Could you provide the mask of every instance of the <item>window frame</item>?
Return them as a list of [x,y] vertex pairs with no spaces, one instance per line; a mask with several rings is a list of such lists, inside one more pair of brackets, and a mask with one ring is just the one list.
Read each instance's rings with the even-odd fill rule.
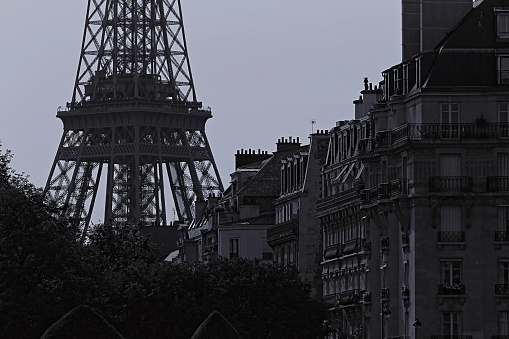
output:
[[500,39],[508,39],[509,37],[509,8],[495,8],[496,20],[496,24],[497,38]]
[[235,258],[239,258],[239,238],[237,237],[233,237],[229,238],[229,258],[231,259]]
[[[440,260],[440,280],[442,284],[447,285],[458,284],[462,284],[463,277],[462,268],[462,258],[444,258]],[[455,281],[455,271],[458,271],[459,277],[457,281]],[[454,266],[457,264],[456,268]]]
[[442,334],[445,336],[456,336],[462,334],[462,312],[442,312]]
[[[461,122],[461,118],[460,113],[461,111],[459,102],[440,102],[440,121],[442,132],[442,138],[459,138],[459,125]],[[456,112],[456,119],[453,118],[453,113]],[[457,106],[454,111],[453,106]]]

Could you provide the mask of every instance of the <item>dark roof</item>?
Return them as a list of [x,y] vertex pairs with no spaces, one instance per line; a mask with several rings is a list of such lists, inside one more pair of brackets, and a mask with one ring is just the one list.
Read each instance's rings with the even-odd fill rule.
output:
[[71,338],[76,339],[88,339],[92,338],[97,339],[123,339],[123,337],[102,317],[96,313],[90,308],[82,305],[75,308],[63,316],[50,327],[46,331],[40,339],[67,339]]
[[242,339],[242,337],[230,323],[217,311],[213,311],[204,321],[195,332],[191,338],[192,339]]

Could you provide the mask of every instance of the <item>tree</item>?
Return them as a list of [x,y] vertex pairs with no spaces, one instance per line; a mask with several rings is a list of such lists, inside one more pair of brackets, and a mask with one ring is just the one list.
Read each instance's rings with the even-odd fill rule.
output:
[[93,308],[127,338],[190,338],[199,325],[214,311],[221,312],[244,338],[322,338],[322,323],[326,318],[326,306],[310,297],[310,288],[300,280],[297,269],[264,264],[258,261],[221,259],[209,264],[187,264],[175,265],[157,260],[157,252],[146,236],[142,235],[138,226],[120,224],[98,225],[91,230],[86,242],[82,242],[78,230],[64,218],[59,217],[60,211],[47,204],[41,190],[33,186],[24,175],[15,173],[9,166],[11,154],[0,150],[0,338],[39,338],[51,324],[78,305],[87,305]]

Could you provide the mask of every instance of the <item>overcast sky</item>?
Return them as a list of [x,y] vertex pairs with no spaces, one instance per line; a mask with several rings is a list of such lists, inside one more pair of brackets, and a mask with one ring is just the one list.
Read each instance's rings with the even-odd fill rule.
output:
[[[272,152],[279,137],[298,137],[305,142],[311,130],[311,120],[316,120],[315,129],[331,129],[336,121],[353,118],[353,102],[362,90],[364,76],[376,85],[381,79],[380,72],[401,61],[401,5],[399,0],[369,0],[357,1],[335,0],[182,0],[183,12],[190,60],[198,99],[212,108],[213,118],[208,121],[206,130],[225,188],[234,169],[234,155],[237,149],[260,149]],[[13,167],[19,172],[26,172],[37,186],[44,186],[62,134],[62,123],[55,117],[57,107],[70,101],[78,62],[87,4],[87,0],[34,0],[12,1],[1,0],[0,5],[0,136],[3,150],[10,149],[14,152]]]

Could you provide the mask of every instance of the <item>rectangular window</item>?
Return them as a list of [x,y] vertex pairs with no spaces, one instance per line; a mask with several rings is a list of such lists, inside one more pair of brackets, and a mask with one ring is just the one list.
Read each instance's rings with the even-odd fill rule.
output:
[[462,227],[461,226],[461,207],[457,206],[442,206],[440,209],[440,232],[461,232]]
[[458,125],[460,121],[459,110],[459,103],[441,103],[441,113],[442,133],[442,137],[447,138],[459,138],[459,127]]
[[239,239],[237,238],[231,238],[229,241],[230,255],[230,259],[239,257]]
[[497,34],[498,38],[509,38],[509,13],[505,12],[498,12],[497,15]]
[[461,313],[459,312],[444,312],[442,315],[442,319],[443,329],[442,331],[444,336],[456,336],[461,335],[462,330],[461,317]]
[[461,176],[461,154],[440,154],[440,176]]
[[461,269],[462,263],[460,259],[449,259],[441,261],[441,278],[442,284],[449,285],[457,284],[461,284],[462,276],[461,278],[462,271]]
[[498,334],[501,335],[509,335],[509,312],[505,311],[506,312],[499,312],[499,317],[498,322],[499,330]]

